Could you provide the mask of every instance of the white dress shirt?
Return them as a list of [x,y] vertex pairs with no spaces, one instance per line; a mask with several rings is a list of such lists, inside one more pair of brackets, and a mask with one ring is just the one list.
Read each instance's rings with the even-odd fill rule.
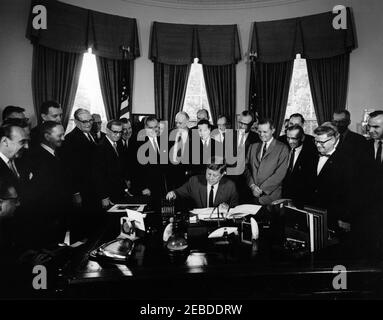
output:
[[48,152],[54,156],[56,156],[55,154],[55,150],[48,146],[42,143],[39,145],[46,150]]
[[335,145],[333,150],[331,151],[327,154],[329,156],[320,156],[319,159],[317,167],[317,175],[319,175],[321,171],[331,155],[335,152],[337,147],[339,143],[339,140],[338,140]]
[[238,139],[237,144],[238,148],[239,147],[242,140],[242,135],[244,135],[243,142],[244,145],[245,143],[249,133],[245,133],[245,131],[239,131]]
[[186,143],[187,143],[188,133],[186,130],[181,130],[177,132],[175,139],[175,143],[173,151],[173,162],[177,162],[177,153],[179,148],[178,143],[179,136],[181,136],[182,142],[181,158],[183,156]]
[[263,152],[265,144],[266,144],[266,153],[270,145],[274,138],[272,137],[268,142],[264,142],[262,143],[262,147],[260,155],[260,159],[261,161],[264,155]]
[[[213,186],[213,203],[214,203],[217,191],[218,190],[219,182],[214,185]],[[208,182],[207,185],[207,208],[209,205],[209,196],[212,185],[211,186]]]
[[293,169],[295,166],[295,164],[298,158],[300,153],[301,153],[303,146],[302,144],[301,146],[300,146],[296,148],[295,149],[294,158],[293,165]]
[[152,137],[149,137],[149,139],[155,151],[159,153],[159,147],[156,139]]

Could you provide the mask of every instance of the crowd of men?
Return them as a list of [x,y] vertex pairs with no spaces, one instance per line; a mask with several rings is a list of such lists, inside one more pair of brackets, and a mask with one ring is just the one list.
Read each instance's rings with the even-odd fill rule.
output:
[[233,207],[241,203],[268,205],[282,198],[290,198],[297,207],[308,205],[328,210],[328,228],[343,234],[357,229],[362,236],[371,226],[381,225],[383,178],[383,110],[370,113],[368,124],[369,139],[349,130],[350,114],[347,110],[336,111],[331,119],[316,128],[313,136],[304,133],[304,117],[300,114],[291,114],[284,135],[277,137],[272,119],[259,119],[247,110],[241,113],[235,130],[231,129],[232,120],[223,115],[217,118],[217,128],[211,124],[207,110],[198,110],[196,126],[189,128],[190,120],[187,112],[178,112],[175,118],[175,128],[171,128],[153,116],[144,117],[140,127],[133,128],[131,122],[126,118],[111,120],[106,125],[105,132],[101,131],[101,117],[81,108],[74,112],[75,129],[66,134],[62,123],[63,111],[59,103],[52,101],[42,103],[39,125],[31,130],[23,108],[8,105],[3,111],[3,120],[0,130],[0,245],[2,251],[15,247],[25,250],[44,247],[62,242],[70,230],[71,242],[90,236],[102,225],[106,210],[133,197],[145,197],[158,209],[163,199],[174,200],[191,207],[214,207],[224,204]]

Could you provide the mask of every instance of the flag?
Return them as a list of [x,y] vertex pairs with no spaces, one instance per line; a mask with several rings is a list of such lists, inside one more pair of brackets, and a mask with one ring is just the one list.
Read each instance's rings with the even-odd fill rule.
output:
[[120,117],[130,118],[130,74],[129,61],[127,57],[127,53],[129,52],[129,46],[126,50],[125,47],[122,47],[123,54],[123,58],[121,62],[121,75],[122,73],[120,88],[121,88],[120,97]]

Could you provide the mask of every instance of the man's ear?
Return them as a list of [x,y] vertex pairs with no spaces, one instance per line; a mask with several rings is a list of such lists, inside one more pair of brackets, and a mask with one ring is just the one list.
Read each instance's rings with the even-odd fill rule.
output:
[[41,119],[42,117],[43,121],[47,121],[47,116],[45,114],[41,114]]

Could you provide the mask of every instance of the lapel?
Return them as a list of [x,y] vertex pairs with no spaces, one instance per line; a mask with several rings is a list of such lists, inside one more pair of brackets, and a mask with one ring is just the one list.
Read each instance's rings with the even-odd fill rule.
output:
[[201,184],[202,184],[202,188],[199,188],[200,197],[202,205],[202,207],[207,207],[207,184],[206,177],[204,176],[202,176],[200,180]]
[[264,159],[271,153],[274,148],[276,144],[276,140],[274,137],[273,139],[266,151],[266,153],[263,158]]
[[[114,154],[113,155],[112,157],[118,159],[119,157],[116,152],[114,148],[110,142],[107,138],[105,138],[102,143],[106,144],[106,147],[110,154]],[[119,151],[117,152],[121,152],[121,150],[118,150],[119,149],[118,147],[118,143],[117,145],[117,150]]]
[[224,201],[220,200],[222,199],[222,195],[225,193],[223,191],[225,187],[224,188],[224,183],[222,182],[222,178],[221,181],[219,183],[216,195],[214,202],[215,207],[217,205],[218,205]]
[[[332,167],[337,154],[338,148],[328,159],[322,168],[322,169],[319,174],[318,177],[320,177],[326,174],[328,170]],[[318,163],[320,158],[321,157],[318,157]]]

